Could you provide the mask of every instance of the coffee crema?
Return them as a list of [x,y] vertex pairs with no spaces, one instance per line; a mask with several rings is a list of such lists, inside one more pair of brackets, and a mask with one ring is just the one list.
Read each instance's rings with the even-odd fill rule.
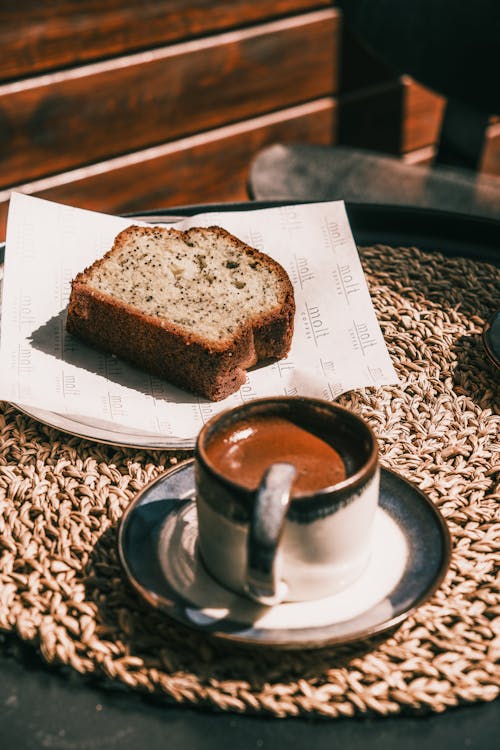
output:
[[346,468],[340,454],[326,441],[283,417],[275,416],[255,416],[220,430],[206,443],[206,455],[211,464],[225,477],[254,491],[260,483],[267,468],[277,462],[286,462],[295,466],[297,474],[292,487],[292,494],[310,494],[338,483],[346,478]]

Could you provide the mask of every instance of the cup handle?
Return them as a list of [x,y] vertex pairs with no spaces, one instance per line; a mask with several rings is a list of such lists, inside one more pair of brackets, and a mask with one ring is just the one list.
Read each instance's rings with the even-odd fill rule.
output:
[[247,546],[247,566],[245,590],[250,597],[259,603],[268,606],[276,604],[283,600],[287,588],[285,583],[279,579],[277,567],[277,553],[285,518],[290,503],[291,487],[297,472],[295,467],[288,463],[274,463],[267,469],[259,486],[249,530]]

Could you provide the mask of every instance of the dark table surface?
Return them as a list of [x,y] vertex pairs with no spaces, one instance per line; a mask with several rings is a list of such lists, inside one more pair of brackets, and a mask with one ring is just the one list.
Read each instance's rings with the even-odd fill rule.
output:
[[[117,687],[106,688],[74,672],[49,667],[44,664],[34,648],[20,642],[14,635],[3,635],[0,645],[0,749],[5,750],[120,750],[180,748],[199,750],[269,748],[273,750],[290,745],[318,750],[353,750],[368,747],[372,750],[435,750],[459,750],[463,748],[490,750],[498,746],[500,733],[500,701],[461,706],[439,714],[333,720],[309,719],[279,719],[219,713],[195,708],[169,705]],[[387,207],[352,206],[348,209],[355,239],[361,244],[382,241],[406,244],[498,262],[500,243],[500,223],[488,220],[468,220],[437,213],[400,209],[390,212]],[[169,213],[194,213],[196,209],[171,209]],[[245,208],[257,206],[248,203]]]
[[148,697],[118,689],[106,689],[78,675],[47,668],[31,647],[18,645],[10,635],[0,655],[0,746],[5,750],[118,750],[185,748],[189,750],[214,750],[236,747],[240,750],[255,748],[307,747],[316,750],[353,750],[368,747],[372,750],[423,750],[460,750],[464,748],[479,750],[494,750],[500,733],[500,702],[457,707],[444,713],[418,717],[402,716],[383,718],[331,720],[289,719],[285,720],[220,713],[159,703]]

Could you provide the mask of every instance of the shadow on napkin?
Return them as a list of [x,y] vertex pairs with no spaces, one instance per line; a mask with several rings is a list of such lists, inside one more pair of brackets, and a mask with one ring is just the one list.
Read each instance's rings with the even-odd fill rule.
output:
[[150,375],[113,355],[88,346],[66,331],[67,308],[64,309],[33,331],[29,340],[32,346],[36,349],[67,364],[104,378],[109,381],[149,396],[160,388],[155,388],[155,383],[159,382],[162,387],[168,387],[168,402],[173,403],[181,403],[186,404],[199,402],[199,398],[165,381]]

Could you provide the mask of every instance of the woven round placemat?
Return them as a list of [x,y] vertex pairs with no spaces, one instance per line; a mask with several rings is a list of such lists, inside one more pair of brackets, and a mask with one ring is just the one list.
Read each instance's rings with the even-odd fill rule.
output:
[[494,405],[499,373],[484,355],[481,328],[500,301],[500,271],[489,265],[463,259],[449,259],[414,249],[379,246],[359,250],[383,333],[401,380],[397,386],[356,391],[339,400],[368,419],[379,437],[383,464],[401,473],[424,490],[445,516],[453,538],[452,564],[440,589],[396,630],[371,642],[308,652],[257,651],[224,644],[175,624],[140,601],[124,580],[116,555],[117,528],[123,512],[139,489],[186,454],[152,453],[103,446],[66,435],[39,424],[4,403],[0,412],[0,627],[37,646],[46,661],[132,689],[156,694],[170,701],[280,717],[306,715],[330,717],[444,710],[462,703],[494,700],[500,692],[500,590],[498,576],[500,554],[499,419]]

